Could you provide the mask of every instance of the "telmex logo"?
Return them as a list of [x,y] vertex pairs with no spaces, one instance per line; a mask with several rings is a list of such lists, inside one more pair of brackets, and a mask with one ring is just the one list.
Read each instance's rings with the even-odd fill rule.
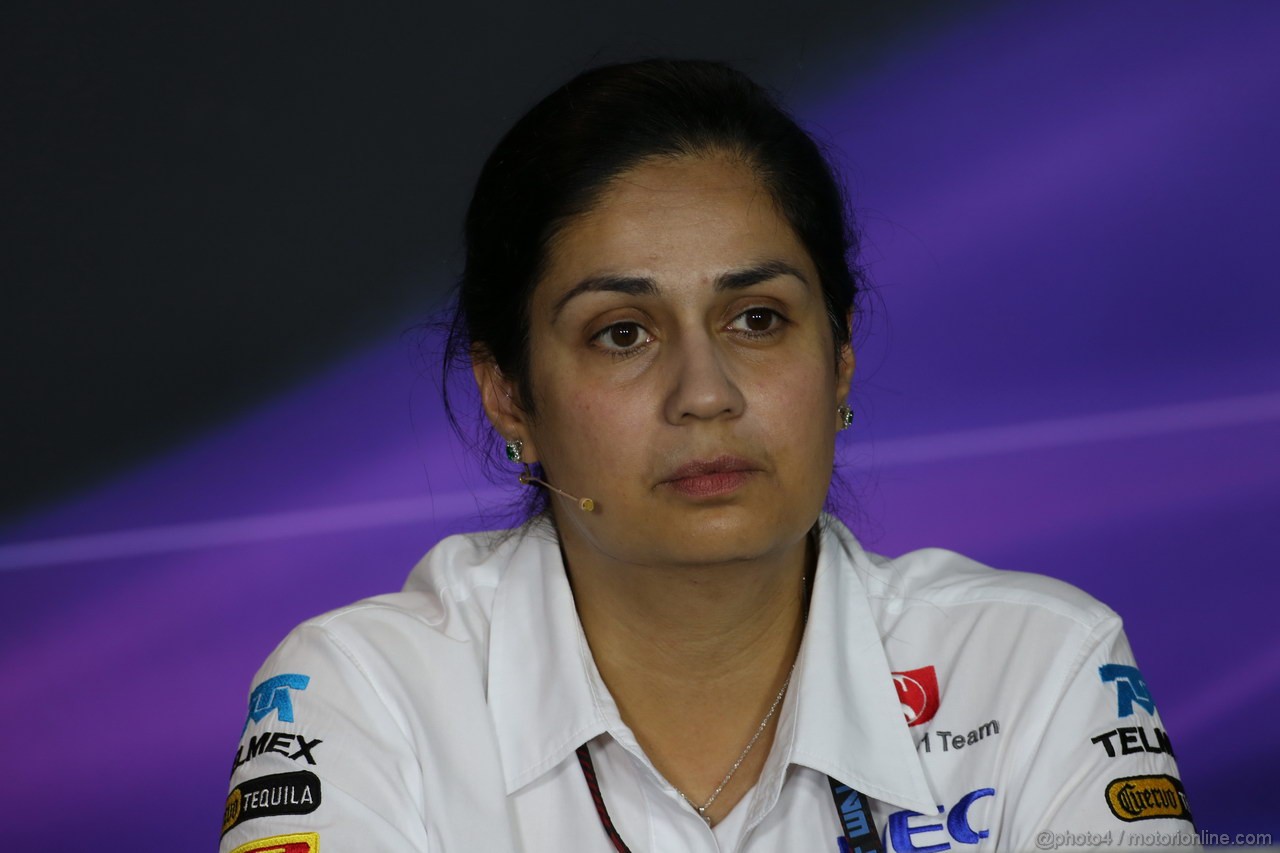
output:
[[248,745],[241,743],[237,748],[232,770],[232,774],[240,767],[260,756],[270,753],[275,753],[296,761],[304,758],[306,763],[315,766],[317,762],[312,751],[324,741],[320,739],[309,740],[301,734],[275,732],[267,731],[250,737]]
[[1118,664],[1106,664],[1098,668],[1102,683],[1115,683],[1118,703],[1117,715],[1122,718],[1134,714],[1133,705],[1137,704],[1149,713],[1154,713],[1155,705],[1145,681],[1136,667]]
[[234,849],[231,853],[318,853],[319,847],[318,833],[304,833],[269,837],[250,842]]
[[247,731],[250,722],[259,722],[265,718],[274,710],[277,714],[278,721],[293,722],[294,718],[290,690],[305,690],[309,682],[309,676],[298,674],[281,674],[265,680],[253,689],[249,701],[249,708],[243,731]]
[[892,673],[903,713],[909,727],[926,723],[933,719],[940,705],[939,691],[935,668],[932,665],[912,670]]
[[1106,790],[1106,800],[1111,811],[1119,819],[1128,822],[1159,818],[1176,818],[1192,820],[1187,804],[1185,793],[1179,780],[1167,775],[1119,777],[1109,783]]

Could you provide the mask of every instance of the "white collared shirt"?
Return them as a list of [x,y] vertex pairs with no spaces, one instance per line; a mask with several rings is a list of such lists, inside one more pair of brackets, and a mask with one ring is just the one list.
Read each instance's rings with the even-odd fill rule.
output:
[[221,851],[271,849],[307,853],[322,840],[325,853],[356,851],[607,853],[615,849],[603,829],[574,751],[588,743],[606,807],[622,839],[634,853],[836,851],[843,833],[829,778],[862,792],[885,850],[908,852],[1196,846],[1169,740],[1114,612],[1074,587],[1042,576],[991,569],[945,549],[922,549],[891,560],[865,551],[839,521],[824,515],[808,621],[771,750],[755,787],[711,830],[650,763],[621,717],[595,666],[579,622],[553,531],[541,522],[492,546],[493,533],[449,537],[424,556],[400,593],[373,598],[310,620],[291,632],[257,675],[232,781]]

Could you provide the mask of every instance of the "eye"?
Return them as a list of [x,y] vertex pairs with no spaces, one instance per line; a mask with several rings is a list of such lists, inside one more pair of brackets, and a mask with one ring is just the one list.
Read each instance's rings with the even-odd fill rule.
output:
[[592,340],[607,351],[616,354],[638,349],[640,345],[650,342],[652,337],[645,328],[638,323],[631,321],[613,323],[596,334]]
[[784,319],[777,311],[764,307],[754,307],[748,309],[737,316],[729,326],[734,329],[752,335],[767,335],[776,331]]

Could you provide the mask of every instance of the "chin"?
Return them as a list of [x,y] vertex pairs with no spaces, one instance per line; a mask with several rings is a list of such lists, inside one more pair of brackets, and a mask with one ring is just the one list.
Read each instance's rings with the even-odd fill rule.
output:
[[756,559],[789,547],[804,537],[813,522],[797,518],[782,518],[772,513],[752,512],[741,506],[703,507],[687,509],[672,520],[652,518],[656,524],[639,525],[635,532],[641,534],[641,544],[646,544],[650,550],[661,550],[669,554],[669,563],[700,564],[735,562]]

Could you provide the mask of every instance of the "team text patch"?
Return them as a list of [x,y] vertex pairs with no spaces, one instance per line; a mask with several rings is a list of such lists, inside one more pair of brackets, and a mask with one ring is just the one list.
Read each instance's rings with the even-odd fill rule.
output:
[[1106,789],[1106,799],[1111,812],[1122,821],[1130,822],[1149,819],[1166,818],[1192,820],[1181,781],[1169,775],[1119,777],[1110,782]]
[[234,788],[228,797],[224,814],[223,834],[239,824],[251,819],[270,816],[307,814],[316,810],[321,800],[321,790],[319,778],[308,770],[269,775],[244,782]]
[[317,833],[306,833],[277,836],[256,840],[235,848],[231,853],[319,853],[319,841]]
[[[967,746],[976,744],[985,738],[1000,734],[1000,726],[998,721],[993,719],[974,729],[967,732],[938,731],[931,734],[936,738],[940,752],[957,751]],[[930,733],[926,733],[918,745],[926,753],[932,752],[932,747],[930,741]]]

